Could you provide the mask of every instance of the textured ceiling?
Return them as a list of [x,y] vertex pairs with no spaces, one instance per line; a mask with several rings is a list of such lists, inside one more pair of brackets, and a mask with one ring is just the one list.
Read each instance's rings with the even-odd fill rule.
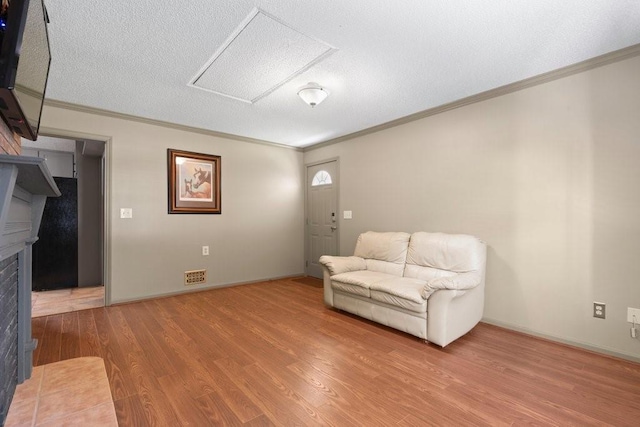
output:
[[[500,0],[486,1],[408,0],[397,2],[385,0],[305,1],[191,0],[185,3],[166,0],[124,0],[98,1],[76,0],[45,0],[51,21],[49,28],[52,59],[46,98],[79,105],[287,145],[302,147],[333,139],[640,43],[640,3],[636,0]],[[311,81],[324,85],[332,95],[313,110],[297,97],[297,89]]]

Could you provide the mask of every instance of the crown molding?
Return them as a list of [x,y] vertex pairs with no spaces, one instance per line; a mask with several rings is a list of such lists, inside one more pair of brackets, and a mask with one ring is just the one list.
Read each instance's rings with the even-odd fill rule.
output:
[[484,101],[556,80],[586,71],[607,65],[640,55],[640,43],[632,46],[615,51],[526,79],[492,89],[487,91],[416,113],[391,121],[359,131],[323,142],[302,147],[304,152],[339,143],[415,121],[468,105]]
[[302,148],[287,145],[269,141],[257,139],[194,127],[158,120],[101,109],[52,99],[44,99],[44,105],[50,107],[63,109],[102,116],[137,122],[152,125],[164,127],[182,131],[195,133],[249,143],[271,146],[272,147],[281,148],[303,152]]

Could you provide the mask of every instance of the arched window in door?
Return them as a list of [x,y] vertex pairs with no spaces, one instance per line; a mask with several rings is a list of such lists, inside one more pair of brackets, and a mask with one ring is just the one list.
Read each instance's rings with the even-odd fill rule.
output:
[[317,186],[333,184],[332,183],[331,175],[328,172],[324,170],[320,170],[314,175],[311,186]]

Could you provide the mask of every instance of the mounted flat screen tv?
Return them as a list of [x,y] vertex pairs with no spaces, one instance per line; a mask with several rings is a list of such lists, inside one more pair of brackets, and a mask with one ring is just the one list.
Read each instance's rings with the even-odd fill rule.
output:
[[51,57],[47,29],[48,18],[43,0],[1,0],[0,17],[0,113],[10,129],[22,137],[32,140],[37,140]]

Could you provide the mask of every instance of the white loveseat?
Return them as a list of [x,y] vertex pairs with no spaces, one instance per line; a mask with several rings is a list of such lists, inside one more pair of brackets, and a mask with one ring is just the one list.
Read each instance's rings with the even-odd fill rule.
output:
[[400,232],[365,232],[358,237],[353,257],[321,256],[320,261],[324,268],[324,299],[326,304],[411,334],[443,347],[468,332],[479,322],[483,315],[486,256],[486,244],[470,235],[418,232],[411,234]]

